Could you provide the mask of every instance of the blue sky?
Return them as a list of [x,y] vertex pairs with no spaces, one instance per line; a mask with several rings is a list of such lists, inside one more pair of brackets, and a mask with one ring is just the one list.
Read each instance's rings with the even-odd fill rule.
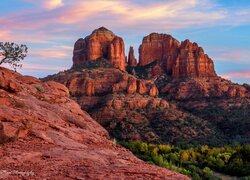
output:
[[74,43],[79,37],[84,37],[100,26],[105,26],[124,39],[127,51],[130,45],[134,46],[136,52],[143,37],[152,32],[168,33],[172,35],[180,41],[187,39],[197,42],[214,61],[216,70],[219,75],[239,83],[250,83],[250,1],[246,0],[160,0],[153,1],[137,0],[94,0],[90,1],[74,0],[69,1],[63,0],[2,0],[0,6],[0,41],[12,41],[26,44],[29,48],[29,54],[23,63],[23,68],[19,71],[24,74],[42,77],[69,68],[72,64],[72,52]]

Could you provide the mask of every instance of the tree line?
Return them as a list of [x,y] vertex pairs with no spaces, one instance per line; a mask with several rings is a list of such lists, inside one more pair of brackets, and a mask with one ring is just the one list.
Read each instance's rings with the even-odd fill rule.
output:
[[155,145],[157,144],[151,144],[140,142],[120,142],[120,144],[128,149],[134,153],[138,157],[143,160],[148,162],[171,170],[176,171],[189,176],[193,179],[221,179],[218,177],[216,177],[217,172],[232,176],[236,176],[242,179],[250,179],[250,145],[243,145],[245,146],[238,145],[232,146],[212,147],[206,146],[208,145],[193,147],[179,147],[171,145],[163,144]]

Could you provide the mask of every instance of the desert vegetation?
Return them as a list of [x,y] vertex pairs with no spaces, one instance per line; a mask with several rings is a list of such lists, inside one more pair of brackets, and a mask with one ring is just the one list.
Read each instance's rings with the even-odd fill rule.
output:
[[232,176],[236,176],[241,179],[250,179],[250,145],[238,145],[230,146],[214,147],[210,147],[206,145],[196,147],[187,145],[183,146],[175,146],[167,144],[159,144],[159,145],[140,142],[120,142],[120,144],[127,148],[131,151],[138,157],[143,160],[149,162],[147,163],[155,164],[162,167],[182,173],[189,176],[193,179],[220,179],[220,174],[224,174]]

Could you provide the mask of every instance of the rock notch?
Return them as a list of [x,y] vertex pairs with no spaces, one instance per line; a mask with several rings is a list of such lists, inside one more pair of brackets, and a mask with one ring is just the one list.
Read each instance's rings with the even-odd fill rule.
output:
[[124,42],[122,38],[117,36],[111,31],[107,29],[104,27],[100,27],[92,32],[92,34],[84,38],[85,39],[81,38],[77,40],[74,46],[73,57],[73,67],[78,66],[82,64],[87,61],[99,59],[97,58],[104,58],[108,60],[113,66],[122,70],[125,70],[125,66],[126,62],[125,57],[125,51]]

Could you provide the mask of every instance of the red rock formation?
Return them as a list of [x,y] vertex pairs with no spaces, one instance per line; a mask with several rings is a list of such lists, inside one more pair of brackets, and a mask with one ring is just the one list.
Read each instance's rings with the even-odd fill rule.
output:
[[147,93],[148,89],[146,86],[146,83],[144,81],[140,80],[138,80],[137,83],[138,84],[137,89],[138,93],[142,95]]
[[151,87],[149,93],[150,96],[154,97],[158,95],[159,93],[157,87],[155,85]]
[[202,48],[197,45],[197,43],[192,43],[188,40],[184,41],[185,42],[180,43],[170,35],[153,33],[148,36],[145,36],[139,49],[139,65],[144,66],[149,64],[153,62],[157,62],[163,69],[167,74],[174,78],[199,77],[215,77],[216,75],[214,68],[213,62],[204,52]]
[[207,56],[209,55],[204,54],[204,50],[200,47],[199,47],[197,43],[192,43],[188,40],[185,40],[185,41],[181,43],[181,45],[179,49],[179,54],[172,68],[172,75],[174,78],[191,77],[215,77],[216,75],[214,68],[213,61]]
[[129,77],[128,82],[127,92],[128,94],[132,94],[136,92],[137,90],[137,83],[136,78],[132,77]]
[[[174,78],[201,77],[215,77],[216,75],[214,68],[213,61],[206,55],[201,47],[199,47],[197,43],[192,43],[188,40],[181,43],[179,42],[171,36],[166,34],[161,34],[153,33],[148,36],[144,37],[143,41],[139,49],[139,65],[144,66],[157,61],[157,65],[152,70],[152,76],[156,76],[165,71],[169,75]],[[124,44],[123,39],[117,36],[110,31],[103,27],[93,31],[92,34],[84,39],[80,39],[75,43],[73,59],[73,68],[89,60],[95,60],[101,57],[106,58],[115,67],[125,71],[126,63],[126,59],[124,51]],[[128,65],[132,67],[136,67],[137,63],[134,54],[133,47],[130,47],[128,58]]]
[[110,61],[110,63],[114,65],[114,67],[118,68],[122,70],[125,70],[126,61],[125,58],[125,50],[123,39],[117,36],[107,29],[103,27],[100,28],[95,30],[94,30],[91,35],[88,36],[84,39],[80,38],[80,39],[76,41],[74,48],[73,57],[73,65],[74,67],[79,65],[87,61],[91,60],[95,60],[101,57],[105,58]]
[[160,65],[158,64],[154,66],[153,66],[150,73],[151,77],[155,77],[161,75],[164,71]]
[[[56,179],[87,179],[115,179],[118,177],[122,179],[189,179],[188,177],[165,169],[148,164],[136,158],[132,153],[108,140],[108,133],[95,121],[85,112],[81,110],[78,104],[68,97],[69,95],[67,88],[61,84],[53,82],[49,82],[43,83],[34,78],[24,77],[17,73],[0,67],[0,147],[0,179]],[[11,75],[11,83],[15,83],[16,87],[20,87],[16,92],[14,86],[10,89],[10,80],[6,75]],[[2,100],[2,96],[10,102],[6,104]],[[115,102],[117,108],[123,104]]]
[[153,105],[158,106],[162,108],[169,108],[169,105],[167,101],[160,98],[154,98],[149,96],[145,97],[143,97],[139,95],[129,95],[125,96],[119,95],[115,94],[117,95],[111,95],[115,98],[109,98],[111,99],[107,102],[106,106],[109,106],[109,104],[115,109],[125,110],[126,109],[133,109],[131,110],[137,109],[141,109],[145,108],[150,107]]
[[118,37],[115,37],[111,44],[110,43],[109,50],[109,54],[108,52],[109,57],[108,59],[110,60],[111,64],[113,64],[115,68],[116,67],[122,70],[125,70],[126,60],[124,49],[125,49],[124,43],[122,38]]
[[91,79],[87,79],[85,82],[85,92],[87,96],[93,96],[95,93],[94,84],[92,80]]
[[61,72],[58,74],[53,76],[49,76],[42,80],[47,81],[52,81],[50,80],[56,81],[62,83],[68,87],[70,91],[70,93],[73,97],[77,97],[78,102],[84,110],[88,110],[93,108],[102,101],[104,96],[110,94],[117,93],[132,94],[151,95],[155,96],[157,93],[156,87],[152,89],[150,94],[150,89],[155,86],[154,82],[150,80],[146,80],[138,79],[131,75],[127,73],[122,72],[118,69],[114,68],[102,68],[98,69],[84,69],[80,71],[82,72],[76,71]]
[[17,73],[15,73],[11,71],[1,71],[0,78],[0,89],[4,89],[5,90],[14,92],[18,92],[20,89],[19,85],[15,82],[12,80],[17,77]]
[[132,46],[131,46],[129,50],[128,59],[128,65],[131,67],[136,67],[137,65],[137,61],[134,55],[134,50]]
[[113,85],[112,91],[115,92],[126,92],[129,94],[140,93],[138,94],[145,95],[149,95],[153,97],[158,95],[158,90],[154,83],[151,81],[140,80],[135,78],[136,77],[126,74],[125,74],[120,81]]
[[[148,36],[144,37],[141,45],[139,49],[139,65],[144,66],[153,62],[157,60],[161,60],[163,59],[166,61],[167,58],[173,59],[177,57],[176,50],[180,45],[180,43],[170,35],[153,33]],[[169,63],[173,63],[170,61],[169,61]],[[171,67],[172,64],[170,64]]]
[[192,99],[202,99],[211,97],[216,98],[214,97],[221,98],[226,97],[230,98],[234,97],[249,98],[250,96],[250,92],[245,87],[240,85],[234,84],[230,81],[219,77],[216,77],[212,78],[205,78],[199,79],[201,78],[187,79],[183,81],[179,82],[177,82],[173,81],[166,84],[161,88],[160,87],[160,92],[166,94],[167,97],[174,99],[182,100],[185,99],[185,100]]

